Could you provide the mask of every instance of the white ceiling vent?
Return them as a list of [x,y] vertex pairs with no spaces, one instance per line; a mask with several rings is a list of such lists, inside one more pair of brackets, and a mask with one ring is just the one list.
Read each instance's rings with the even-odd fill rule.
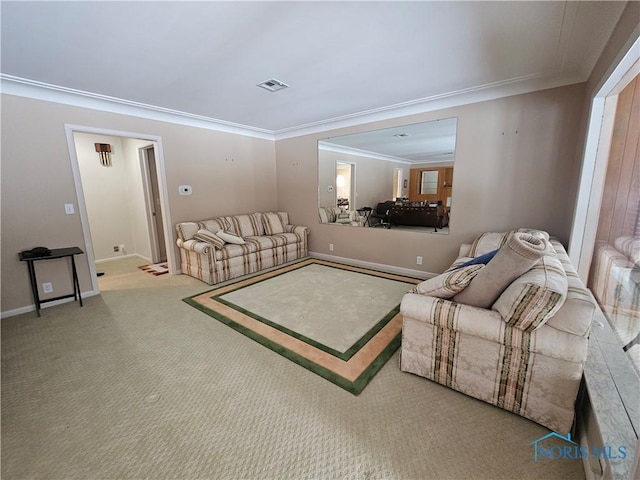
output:
[[271,92],[275,92],[284,89],[289,88],[289,85],[276,79],[273,78],[262,82],[256,85],[267,90]]

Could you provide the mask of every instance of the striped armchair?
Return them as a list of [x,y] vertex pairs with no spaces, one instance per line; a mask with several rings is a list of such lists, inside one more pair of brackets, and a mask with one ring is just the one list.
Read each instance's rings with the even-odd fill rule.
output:
[[[561,244],[546,235],[547,252],[532,268],[510,284],[493,304],[485,308],[463,304],[454,298],[476,279],[483,267],[472,265],[447,272],[418,286],[415,292],[406,294],[401,303],[403,322],[401,356],[401,370],[424,377],[532,420],[564,435],[573,427],[575,403],[587,354],[587,345],[595,303],[578,276]],[[462,245],[454,268],[503,245],[511,231],[489,237],[481,235],[472,245]]]

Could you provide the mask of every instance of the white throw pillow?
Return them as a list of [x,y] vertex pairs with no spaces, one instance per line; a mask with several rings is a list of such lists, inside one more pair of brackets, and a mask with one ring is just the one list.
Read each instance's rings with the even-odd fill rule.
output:
[[245,244],[245,240],[241,237],[235,234],[225,231],[220,231],[216,233],[216,235],[223,240],[228,243],[237,244],[241,244],[239,245]]
[[468,286],[471,281],[484,266],[482,263],[460,268],[453,271],[449,271],[420,283],[411,292],[445,299],[451,298],[462,291]]

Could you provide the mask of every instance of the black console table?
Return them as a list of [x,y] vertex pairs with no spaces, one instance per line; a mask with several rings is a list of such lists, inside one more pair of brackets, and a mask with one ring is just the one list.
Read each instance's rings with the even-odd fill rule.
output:
[[438,228],[443,228],[444,224],[445,214],[444,207],[440,205],[436,206],[393,205],[390,210],[390,221],[391,225],[419,226],[426,227],[432,227],[437,231]]
[[[44,303],[71,297],[79,301],[81,307],[83,306],[75,262],[74,256],[85,253],[78,247],[69,247],[65,248],[52,249],[48,255],[36,256],[33,257],[24,255],[24,251],[19,254],[19,260],[27,262],[29,273],[32,292],[35,303],[37,316],[40,317],[40,312],[41,304]],[[37,261],[57,259],[69,257],[71,261],[74,293],[44,300],[40,300],[34,264]]]

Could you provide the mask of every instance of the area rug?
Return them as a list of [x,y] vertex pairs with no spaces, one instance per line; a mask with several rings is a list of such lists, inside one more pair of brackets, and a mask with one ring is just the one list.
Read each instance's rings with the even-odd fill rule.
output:
[[302,261],[248,278],[184,299],[187,303],[276,352],[354,394],[358,395],[400,346],[401,323],[399,305],[403,295],[422,280],[409,277],[315,259],[307,259]]
[[156,276],[165,274],[169,272],[168,265],[165,261],[164,263],[152,264],[145,265],[138,267],[142,270],[146,272]]

